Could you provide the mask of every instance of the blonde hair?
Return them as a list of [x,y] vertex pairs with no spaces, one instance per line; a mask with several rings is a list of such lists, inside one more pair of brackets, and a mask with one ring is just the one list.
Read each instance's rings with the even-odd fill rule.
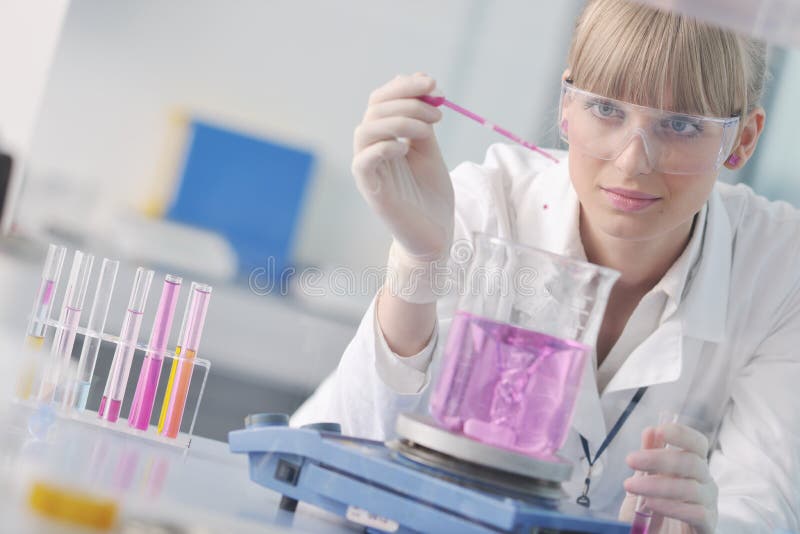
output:
[[577,87],[609,97],[634,103],[684,113],[719,117],[744,116],[758,105],[763,91],[766,74],[766,46],[761,42],[698,21],[692,18],[651,8],[626,0],[590,0],[577,22],[568,58],[570,77]]

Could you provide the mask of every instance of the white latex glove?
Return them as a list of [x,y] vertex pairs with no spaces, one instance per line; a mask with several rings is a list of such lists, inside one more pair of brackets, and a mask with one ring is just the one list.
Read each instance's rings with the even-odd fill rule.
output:
[[395,293],[410,302],[433,302],[437,296],[430,286],[431,280],[418,278],[429,271],[433,264],[446,260],[452,242],[454,219],[454,196],[450,177],[434,134],[433,125],[441,119],[441,111],[416,97],[432,93],[436,82],[426,74],[417,74],[410,76],[398,76],[372,93],[363,120],[355,130],[352,169],[358,189],[369,205],[386,223],[394,238],[388,265],[404,291]]
[[[694,534],[711,534],[715,531],[718,515],[717,507],[718,489],[711,475],[707,460],[708,440],[703,434],[687,426],[675,423],[666,423],[654,428],[650,427],[644,430],[642,436],[642,449],[631,453],[626,457],[626,463],[638,473],[624,481],[624,487],[628,493],[620,510],[620,519],[632,522],[637,496],[644,496],[646,508],[654,513],[648,533],[655,534],[689,533]],[[643,477],[639,472],[648,473]]]

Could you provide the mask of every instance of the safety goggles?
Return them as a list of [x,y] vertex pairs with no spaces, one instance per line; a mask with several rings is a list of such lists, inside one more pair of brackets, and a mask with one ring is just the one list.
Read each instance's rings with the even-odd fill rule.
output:
[[739,117],[715,118],[685,114],[636,105],[609,98],[576,88],[569,81],[563,81],[562,86],[558,121],[561,138],[571,146],[590,156],[604,160],[615,160],[639,136],[651,169],[669,174],[698,174],[716,171],[729,155],[737,136]]

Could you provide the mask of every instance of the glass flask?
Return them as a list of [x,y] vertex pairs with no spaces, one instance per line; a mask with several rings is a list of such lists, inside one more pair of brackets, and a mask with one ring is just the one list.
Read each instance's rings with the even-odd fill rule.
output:
[[431,397],[430,412],[439,425],[485,443],[538,457],[551,455],[564,445],[585,365],[595,344],[611,288],[619,276],[617,271],[479,233],[474,236],[471,259],[467,263],[459,301],[444,350],[442,369]]

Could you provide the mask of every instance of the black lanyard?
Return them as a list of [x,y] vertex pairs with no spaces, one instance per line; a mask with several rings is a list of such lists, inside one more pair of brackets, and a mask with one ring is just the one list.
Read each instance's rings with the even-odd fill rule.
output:
[[589,450],[588,442],[583,435],[579,435],[581,440],[582,445],[589,467],[586,478],[583,492],[576,500],[577,504],[584,506],[588,508],[591,503],[588,494],[590,488],[592,468],[594,464],[614,438],[641,399],[647,389],[647,385],[639,388],[602,443],[593,459]]

